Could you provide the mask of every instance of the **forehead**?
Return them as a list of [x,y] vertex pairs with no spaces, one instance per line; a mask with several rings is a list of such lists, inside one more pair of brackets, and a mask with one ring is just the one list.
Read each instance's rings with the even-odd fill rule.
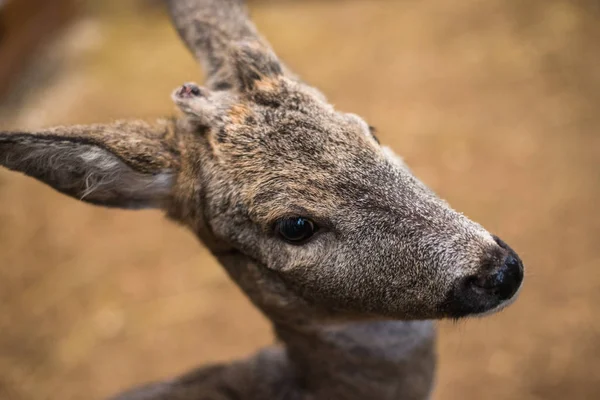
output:
[[215,144],[222,156],[228,158],[233,164],[241,158],[252,157],[256,164],[282,165],[304,163],[312,161],[339,163],[351,158],[372,156],[380,151],[375,141],[369,132],[369,126],[360,118],[352,114],[338,112],[314,90],[294,82],[285,81],[281,83],[263,83],[263,89],[248,98],[241,99],[227,107],[224,126],[216,133]]
[[333,209],[373,191],[372,186],[389,174],[390,164],[384,152],[370,133],[368,124],[355,115],[336,111],[318,92],[295,83],[282,85],[270,83],[263,86],[263,90],[251,97],[237,98],[223,109],[223,126],[213,130],[209,137],[213,154],[221,172],[220,186],[225,179],[228,185],[237,188],[230,192],[256,220],[267,222],[283,214],[297,214],[307,210],[310,215],[330,215]]
[[266,221],[283,214],[308,212],[312,215],[327,215],[341,204],[373,192],[369,188],[389,172],[390,166],[388,159],[369,131],[368,124],[354,115],[338,112],[320,97],[301,90],[288,90],[276,98],[265,98],[260,101],[238,101],[227,108],[227,122],[215,135],[213,146],[217,160],[237,187],[236,192],[255,217]]

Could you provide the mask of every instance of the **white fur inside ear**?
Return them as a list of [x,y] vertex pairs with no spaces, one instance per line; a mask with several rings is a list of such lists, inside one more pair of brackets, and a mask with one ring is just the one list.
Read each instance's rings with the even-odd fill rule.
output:
[[114,155],[101,148],[90,147],[77,155],[86,164],[85,189],[80,197],[81,201],[91,197],[98,197],[103,198],[117,193],[124,198],[147,199],[147,203],[132,203],[131,207],[138,208],[149,208],[159,206],[162,200],[168,196],[171,190],[174,178],[172,173],[167,171],[156,174],[146,174],[135,171],[128,166]]
[[96,148],[92,148],[80,154],[79,156],[83,161],[87,163],[94,164],[96,168],[109,171],[117,167],[118,161],[115,157],[105,151],[106,150]]
[[173,171],[165,170],[154,174],[136,171],[115,155],[103,148],[91,145],[75,144],[67,141],[57,142],[41,142],[32,139],[21,141],[21,154],[7,155],[3,164],[12,169],[23,171],[47,183],[62,192],[91,203],[126,208],[160,208],[170,194],[174,179]]

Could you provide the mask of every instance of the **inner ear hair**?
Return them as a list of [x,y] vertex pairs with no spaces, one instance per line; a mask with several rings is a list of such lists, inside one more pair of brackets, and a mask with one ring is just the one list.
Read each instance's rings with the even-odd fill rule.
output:
[[153,126],[137,121],[100,125],[59,127],[37,132],[0,132],[0,164],[12,170],[18,171],[44,182],[58,191],[83,201],[104,206],[126,208],[152,208],[161,207],[169,196],[178,166],[177,152],[168,144],[168,124],[160,124]]

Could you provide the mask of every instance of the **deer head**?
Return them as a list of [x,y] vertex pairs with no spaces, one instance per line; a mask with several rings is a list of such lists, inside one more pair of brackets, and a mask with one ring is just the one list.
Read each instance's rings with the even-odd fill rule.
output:
[[35,132],[1,132],[0,137],[0,164],[38,179],[59,191],[88,203],[121,208],[162,208],[171,218],[191,227],[253,301],[275,321],[288,322],[312,320],[383,318],[410,319],[456,318],[499,310],[514,299],[523,279],[523,265],[514,251],[479,225],[455,211],[415,177],[401,159],[379,143],[369,125],[358,116],[336,110],[320,92],[299,80],[282,64],[248,20],[243,6],[236,0],[170,0],[170,11],[182,38],[205,66],[207,82],[205,87],[188,84],[175,91],[173,98],[185,116],[151,125],[136,121],[102,125],[61,127]]

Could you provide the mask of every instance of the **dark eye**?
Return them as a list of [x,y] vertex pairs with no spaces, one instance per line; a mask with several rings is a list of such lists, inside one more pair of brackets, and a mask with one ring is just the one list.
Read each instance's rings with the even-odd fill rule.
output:
[[299,244],[304,242],[312,236],[316,232],[317,226],[310,220],[303,217],[287,217],[276,222],[276,232],[285,240],[293,244]]

